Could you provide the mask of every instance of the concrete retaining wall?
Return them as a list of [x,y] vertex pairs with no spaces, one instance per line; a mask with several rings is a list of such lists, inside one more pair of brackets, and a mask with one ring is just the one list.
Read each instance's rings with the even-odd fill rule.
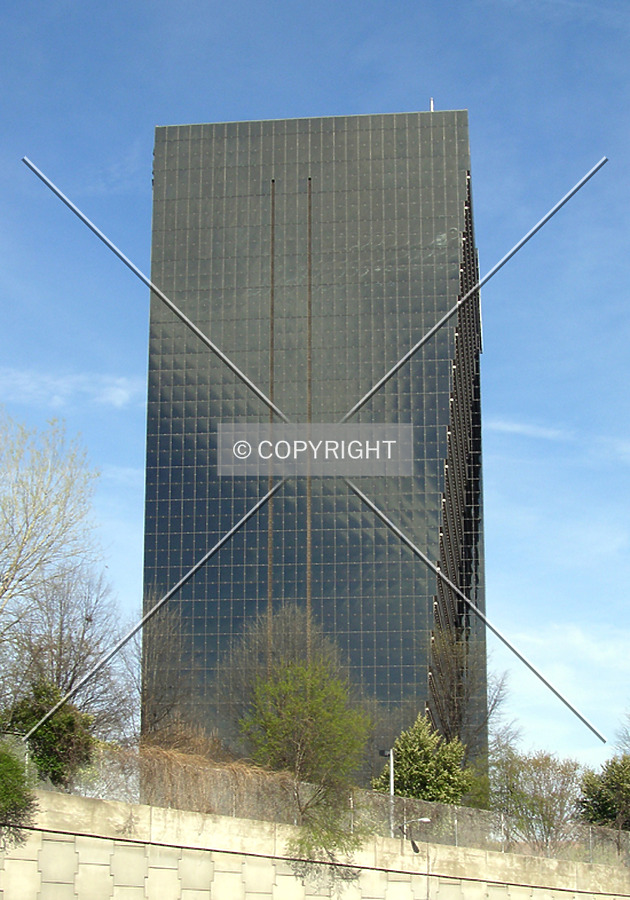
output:
[[[331,897],[331,886],[308,879],[304,885],[294,874],[284,848],[294,829],[288,826],[40,792],[38,823],[26,844],[0,855],[0,899],[5,900],[164,900],[301,900]],[[416,854],[408,841],[374,837],[352,859],[359,876],[341,894],[345,900],[496,900],[588,900],[595,897],[630,898],[630,873],[627,869],[420,843]]]

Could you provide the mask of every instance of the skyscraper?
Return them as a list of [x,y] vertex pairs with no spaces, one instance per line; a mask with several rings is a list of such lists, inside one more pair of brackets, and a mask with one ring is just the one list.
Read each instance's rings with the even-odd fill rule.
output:
[[[292,422],[337,423],[477,281],[477,265],[472,222],[467,113],[452,111],[158,127],[155,142],[152,280]],[[476,618],[360,499],[342,477],[301,477],[291,477],[168,603],[172,631],[145,638],[145,676],[151,659],[166,695],[145,687],[145,722],[158,719],[167,701],[210,727],[222,718],[216,678],[244,627],[269,611],[298,606],[337,644],[354,683],[390,710],[427,710],[446,734],[482,723],[485,698],[485,637]],[[151,308],[147,450],[145,583],[148,600],[170,588],[269,490],[268,477],[221,477],[217,470],[217,430],[220,422],[268,422],[273,416],[258,395],[155,297]],[[360,488],[479,608],[484,609],[479,368],[481,338],[478,297],[474,296],[423,347],[374,393],[350,419],[359,423],[406,423],[414,426],[414,475],[360,477]]]

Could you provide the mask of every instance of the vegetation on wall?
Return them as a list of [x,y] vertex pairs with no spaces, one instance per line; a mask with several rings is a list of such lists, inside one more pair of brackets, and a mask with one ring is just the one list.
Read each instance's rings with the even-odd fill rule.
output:
[[0,849],[6,849],[22,842],[25,838],[27,829],[34,824],[34,816],[37,804],[31,789],[30,779],[27,774],[25,763],[13,751],[6,742],[0,742]]

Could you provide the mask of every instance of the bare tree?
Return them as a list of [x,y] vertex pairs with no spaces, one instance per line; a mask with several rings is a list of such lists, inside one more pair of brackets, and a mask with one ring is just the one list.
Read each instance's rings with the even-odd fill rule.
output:
[[[6,708],[19,700],[36,684],[51,684],[64,695],[88,672],[118,638],[121,632],[119,611],[102,576],[96,574],[88,565],[56,572],[26,595],[21,617],[5,636],[2,663],[2,680],[3,704]],[[86,683],[74,700],[81,710],[93,716],[95,732],[104,738],[119,737],[127,734],[132,713],[131,706],[133,699],[127,671],[120,658],[114,658],[109,665]]]
[[239,723],[250,710],[253,700],[257,681],[270,675],[273,671],[293,663],[304,662],[307,658],[307,634],[309,638],[310,662],[325,665],[331,672],[344,679],[348,676],[343,664],[340,650],[315,622],[311,622],[307,629],[307,612],[294,605],[288,605],[274,612],[272,616],[262,615],[248,624],[242,634],[235,639],[229,651],[220,662],[217,684],[217,695],[220,706],[220,715],[228,729],[237,737],[239,730]]
[[622,754],[630,754],[630,712],[627,712],[625,715],[621,725],[616,735],[617,741],[616,746]]
[[[136,731],[137,737],[145,742],[164,746],[185,748],[196,742],[198,728],[187,716],[192,690],[191,672],[181,665],[182,626],[177,603],[163,605],[154,616],[146,622],[141,633],[137,634],[128,646],[127,663],[132,671],[140,715]],[[152,596],[144,608],[152,607],[158,596]]]
[[0,410],[0,638],[4,636],[23,613],[25,604],[47,581],[53,573],[69,570],[93,557],[94,548],[90,518],[92,493],[95,474],[88,466],[85,453],[76,441],[68,440],[62,425],[53,420],[42,432],[27,429]]
[[501,751],[497,747],[491,761],[491,800],[492,808],[504,814],[508,840],[527,844],[533,849],[551,856],[556,854],[561,846],[575,839],[577,827],[577,803],[580,792],[582,768],[576,760],[562,759],[543,751],[520,753],[508,746]]
[[431,679],[433,688],[430,702],[431,716],[435,725],[447,741],[458,739],[466,746],[466,763],[487,758],[488,732],[492,722],[499,716],[506,692],[506,676],[487,676],[487,669],[485,645],[468,636],[463,629],[447,628],[434,630],[431,642]]

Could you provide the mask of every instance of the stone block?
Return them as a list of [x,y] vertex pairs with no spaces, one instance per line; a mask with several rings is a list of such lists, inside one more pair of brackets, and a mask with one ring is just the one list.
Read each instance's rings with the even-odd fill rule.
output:
[[[460,897],[466,900],[487,900],[488,896],[488,885],[483,881],[464,880],[460,887]],[[503,894],[503,900],[507,900],[507,895]]]
[[0,883],[4,896],[4,900],[34,900],[38,897],[41,884],[41,878],[36,860],[13,859],[9,858],[5,860]]
[[489,884],[486,889],[486,897],[490,900],[508,900],[511,892],[511,887],[506,884]]
[[271,896],[272,888],[276,879],[276,873],[274,864],[271,859],[259,858],[254,857],[245,859],[242,865],[243,881],[245,886],[246,892],[251,893],[265,894]]
[[242,874],[243,860],[243,856],[237,853],[233,854],[220,852],[213,852],[212,857],[214,864],[215,872],[229,872]]
[[241,875],[241,873],[227,872],[215,871],[212,887],[212,896],[219,898],[229,898],[229,900],[245,900],[245,890]]
[[178,868],[182,890],[203,891],[209,891],[214,877],[214,862],[210,853],[206,851],[183,849]]
[[413,900],[426,900],[428,894],[427,875],[413,874],[411,877],[411,889]]
[[213,897],[209,888],[205,890],[187,889],[182,889],[181,896],[181,900],[209,900]]
[[114,881],[109,865],[105,865],[92,863],[80,863],[75,882],[76,888],[76,895],[80,898],[89,898],[89,900],[110,900],[113,891]]
[[75,840],[75,845],[78,855],[79,869],[84,864],[93,865],[104,865],[109,866],[114,848],[114,840],[78,835]]
[[405,880],[391,880],[390,876],[384,895],[384,900],[413,900],[413,894],[410,877]]
[[271,891],[271,900],[305,900],[306,896],[305,888],[301,880],[292,875],[278,875]]
[[[462,889],[462,883],[457,879],[451,879],[440,877],[437,881],[437,889],[434,896],[441,900],[463,900],[464,895]],[[507,900],[507,898],[502,899]]]
[[38,855],[38,864],[43,882],[74,884],[74,880],[78,865],[78,854],[75,848],[73,838],[68,837],[64,840],[51,840],[44,838]]
[[177,869],[155,868],[149,867],[146,882],[146,893],[149,898],[159,898],[159,900],[179,900],[181,891],[181,886]]
[[159,897],[155,898],[147,898],[144,887],[121,885],[114,885],[112,896],[112,900],[159,900]]
[[[3,854],[4,858],[31,860],[36,862],[41,845],[42,839],[41,833],[37,832],[31,832],[25,842],[16,846],[11,847],[11,849]],[[0,872],[3,864],[0,861]]]
[[[310,878],[304,878],[304,892],[306,900],[310,898],[317,898],[317,900],[322,900],[322,898],[328,898],[332,896],[331,884],[320,879]],[[342,891],[344,900],[346,900],[345,885]]]
[[385,872],[368,870],[363,869],[359,877],[359,884],[364,900],[381,900],[385,896],[385,892],[387,885],[387,876]]
[[[362,900],[362,893],[357,880],[350,882],[344,882],[340,891],[336,894],[331,893],[331,896],[338,896],[343,898],[343,900]],[[324,895],[328,897],[328,894]]]
[[144,845],[115,843],[110,867],[115,886],[138,887],[144,888],[144,884],[147,873],[147,863]]
[[147,846],[147,858],[148,866],[151,868],[177,869],[182,852],[180,848],[175,847],[157,846]]
[[[509,885],[509,896],[510,900],[530,900],[534,897],[533,888],[522,886]],[[468,889],[466,895],[468,898]]]
[[275,859],[274,862],[276,877],[277,878],[280,876],[292,876],[294,873],[292,866],[288,860],[284,859]]
[[38,900],[77,900],[74,884],[64,883],[50,883],[42,882],[39,894],[37,896]]

